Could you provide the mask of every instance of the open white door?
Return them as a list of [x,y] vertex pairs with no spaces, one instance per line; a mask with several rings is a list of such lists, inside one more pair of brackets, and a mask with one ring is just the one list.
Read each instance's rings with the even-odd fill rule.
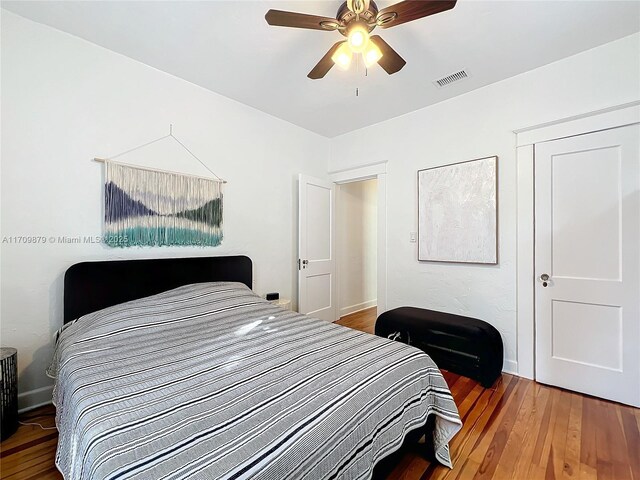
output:
[[335,269],[334,236],[334,203],[335,187],[333,183],[317,179],[304,175],[299,176],[299,258],[298,262],[299,286],[298,290],[299,294],[298,307],[299,312],[332,322],[336,320]]
[[536,334],[536,380],[572,390],[640,407],[640,125],[632,125],[543,143],[535,145],[535,210]]

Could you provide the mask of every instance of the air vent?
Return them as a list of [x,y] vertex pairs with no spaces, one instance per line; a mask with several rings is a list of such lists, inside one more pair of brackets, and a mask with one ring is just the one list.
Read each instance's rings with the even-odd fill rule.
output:
[[467,71],[463,70],[458,71],[458,72],[448,75],[433,82],[435,85],[441,88],[469,77],[471,75]]

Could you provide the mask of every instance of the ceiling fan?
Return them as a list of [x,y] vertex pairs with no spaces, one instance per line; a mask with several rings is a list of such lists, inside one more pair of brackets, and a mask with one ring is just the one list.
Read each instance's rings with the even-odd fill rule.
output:
[[389,28],[451,9],[455,6],[457,0],[406,0],[380,10],[373,0],[348,0],[339,7],[336,18],[325,17],[270,9],[265,16],[268,25],[331,31],[337,31],[347,38],[334,44],[307,76],[312,79],[322,79],[335,64],[344,69],[348,68],[355,54],[362,54],[365,65],[369,67],[377,62],[390,76],[404,67],[407,62],[378,35],[369,35],[376,27]]

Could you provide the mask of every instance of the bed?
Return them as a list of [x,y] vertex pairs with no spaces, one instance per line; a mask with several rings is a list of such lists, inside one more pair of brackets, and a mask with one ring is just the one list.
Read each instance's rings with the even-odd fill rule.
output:
[[54,398],[59,439],[55,463],[66,479],[177,479],[182,478],[321,479],[328,478],[371,479],[374,464],[400,447],[409,432],[428,426],[436,460],[451,468],[448,442],[462,426],[457,409],[444,378],[429,357],[418,349],[276,307],[251,291],[251,261],[246,257],[208,257],[204,258],[82,263],[71,267],[65,276],[65,324],[58,336],[54,358],[48,373],[55,379]]

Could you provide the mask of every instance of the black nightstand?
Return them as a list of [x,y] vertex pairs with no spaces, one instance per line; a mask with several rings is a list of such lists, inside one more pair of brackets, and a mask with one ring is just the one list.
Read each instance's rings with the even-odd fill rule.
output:
[[0,421],[1,427],[1,440],[4,440],[13,434],[18,428],[17,376],[17,350],[14,348],[3,348],[0,349],[0,367],[1,371],[0,390],[0,397],[1,417]]

